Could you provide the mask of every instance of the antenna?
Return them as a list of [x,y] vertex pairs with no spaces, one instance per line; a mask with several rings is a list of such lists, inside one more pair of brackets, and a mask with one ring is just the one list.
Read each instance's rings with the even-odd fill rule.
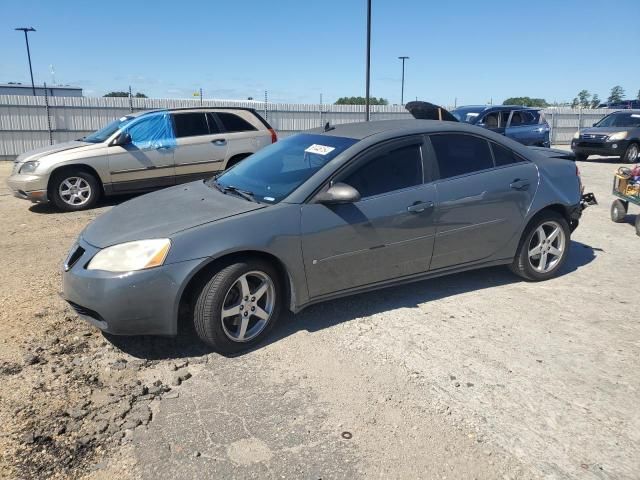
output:
[[53,64],[52,63],[49,67],[52,80],[52,85],[56,86],[55,72],[55,68]]

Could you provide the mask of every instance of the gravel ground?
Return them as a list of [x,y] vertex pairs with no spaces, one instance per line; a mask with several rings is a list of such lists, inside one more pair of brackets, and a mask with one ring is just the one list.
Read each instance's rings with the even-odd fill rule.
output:
[[87,212],[61,214],[11,197],[4,183],[11,164],[0,164],[0,255],[0,426],[0,478],[201,478],[204,471],[210,478],[537,478],[634,479],[640,475],[640,320],[634,307],[640,242],[631,223],[638,207],[624,224],[613,224],[608,217],[611,177],[618,163],[599,160],[580,163],[584,183],[602,203],[587,210],[573,240],[569,261],[558,278],[542,284],[523,283],[503,268],[480,270],[316,305],[295,316],[285,316],[264,346],[234,359],[220,356],[201,346],[187,327],[177,339],[107,337],[77,319],[60,298],[60,263],[82,227],[112,204]]

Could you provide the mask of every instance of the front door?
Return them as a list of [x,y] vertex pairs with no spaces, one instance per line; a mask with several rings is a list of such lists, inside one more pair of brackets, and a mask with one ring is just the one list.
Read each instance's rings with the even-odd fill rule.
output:
[[168,113],[155,113],[141,116],[138,120],[134,121],[124,130],[130,134],[132,140],[130,144],[122,146],[114,145],[107,147],[108,160],[113,192],[142,190],[173,185],[175,181],[174,174],[174,160],[175,140]]
[[534,164],[516,155],[508,149],[479,137],[462,134],[444,134],[430,136],[437,159],[440,179],[435,183],[438,199],[437,210],[435,214],[437,230],[431,266],[432,270],[481,261],[500,254],[501,250],[520,229],[531,204],[538,181],[537,169]]
[[211,177],[218,171],[223,169],[228,151],[228,139],[221,131],[214,117],[202,111],[196,112],[180,112],[172,114],[176,136],[177,147],[175,155],[176,183],[182,183],[194,180]]
[[352,185],[361,193],[361,200],[352,204],[326,206],[312,203],[303,205],[301,214],[302,249],[310,297],[315,297],[421,272],[428,271],[433,245],[435,229],[433,219],[436,192],[433,185],[424,183],[422,154],[423,137],[414,137],[375,148],[358,159],[353,167],[333,180]]

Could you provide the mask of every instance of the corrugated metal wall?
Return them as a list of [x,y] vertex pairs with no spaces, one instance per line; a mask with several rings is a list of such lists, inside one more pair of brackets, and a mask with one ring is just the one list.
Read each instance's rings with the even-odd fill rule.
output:
[[[100,128],[112,120],[133,111],[156,109],[201,106],[200,100],[184,99],[141,99],[90,97],[48,97],[52,141],[56,143],[76,139]],[[46,99],[42,97],[7,95],[0,95],[0,159],[12,159],[19,154],[32,149],[48,145],[50,136],[48,126]],[[280,104],[249,101],[203,100],[202,106],[254,107],[283,135],[320,126],[328,121],[333,124],[355,122],[364,120],[364,106],[358,105]],[[544,110],[552,131],[552,143],[568,144],[577,129],[589,126],[613,110],[584,110],[564,108]],[[410,114],[401,106],[372,106],[371,120],[412,118]]]

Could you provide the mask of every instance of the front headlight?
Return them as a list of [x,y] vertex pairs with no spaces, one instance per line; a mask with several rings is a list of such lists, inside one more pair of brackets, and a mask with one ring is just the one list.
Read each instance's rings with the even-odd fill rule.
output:
[[618,132],[613,134],[609,136],[607,140],[610,141],[616,141],[623,140],[627,138],[628,132],[624,131],[622,132]]
[[116,245],[106,248],[97,253],[89,263],[87,267],[88,270],[103,270],[111,272],[125,272],[141,270],[155,267],[163,265],[171,245],[170,239],[150,239],[148,240],[134,241]]
[[573,135],[573,139],[578,139],[580,135],[580,131],[578,131]]
[[26,161],[20,168],[19,173],[30,173],[34,172],[39,165],[39,161]]

